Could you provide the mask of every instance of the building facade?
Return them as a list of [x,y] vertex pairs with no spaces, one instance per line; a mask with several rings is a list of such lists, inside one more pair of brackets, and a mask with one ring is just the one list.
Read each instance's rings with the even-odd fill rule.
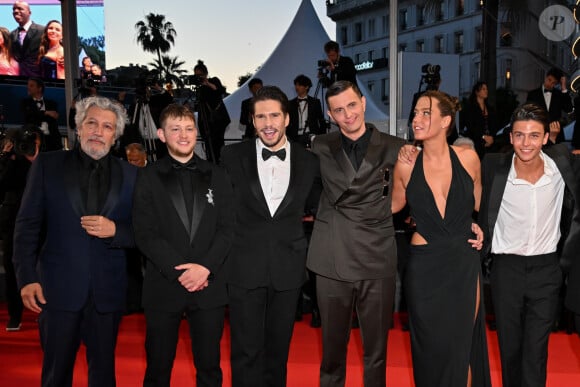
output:
[[[461,98],[469,96],[473,84],[480,80],[481,50],[484,39],[482,31],[482,16],[486,0],[451,0],[434,2],[435,6],[427,9],[424,1],[398,1],[398,27],[397,51],[455,54],[460,56],[459,85]],[[539,16],[545,8],[554,3],[549,1],[528,2],[527,10],[517,25],[510,22],[508,9],[500,8],[496,36],[486,41],[497,46],[496,63],[496,87],[509,89],[514,92],[520,103],[524,102],[528,91],[539,86],[542,82],[546,70],[554,66],[559,67],[570,77],[576,68],[575,60],[570,51],[573,36],[563,41],[550,41],[543,36],[538,25]],[[327,0],[327,16],[336,22],[336,36],[343,54],[351,57],[357,66],[360,81],[366,86],[377,104],[388,113],[390,75],[389,70],[389,47],[392,43],[389,38],[389,0]],[[422,74],[417,74],[418,80]]]

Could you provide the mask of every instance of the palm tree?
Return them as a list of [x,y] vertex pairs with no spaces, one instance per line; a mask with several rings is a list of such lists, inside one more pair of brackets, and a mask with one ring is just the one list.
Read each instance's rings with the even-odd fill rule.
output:
[[148,64],[153,67],[152,74],[158,77],[166,82],[170,82],[174,83],[179,87],[183,87],[182,76],[188,71],[180,67],[182,67],[185,63],[185,61],[178,60],[178,56],[172,57],[165,55],[161,56],[161,62],[157,58],[155,61]]
[[165,20],[165,15],[150,13],[145,17],[146,21],[140,21],[135,24],[135,28],[137,31],[137,41],[146,52],[156,53],[157,57],[158,63],[162,63],[161,53],[167,53],[175,42],[175,38],[177,34],[171,22]]

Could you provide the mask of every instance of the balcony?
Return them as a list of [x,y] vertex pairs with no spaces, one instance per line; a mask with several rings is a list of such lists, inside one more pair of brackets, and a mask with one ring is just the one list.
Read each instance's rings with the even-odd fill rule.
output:
[[388,0],[326,0],[327,10],[327,16],[336,21],[346,17],[356,15],[363,11],[377,9],[382,7],[386,8],[389,4]]

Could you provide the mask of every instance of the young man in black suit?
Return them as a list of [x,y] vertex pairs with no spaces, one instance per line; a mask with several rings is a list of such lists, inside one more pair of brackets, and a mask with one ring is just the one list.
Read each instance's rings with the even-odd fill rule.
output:
[[23,1],[16,1],[13,5],[13,13],[14,20],[18,23],[18,27],[11,32],[12,50],[14,57],[19,64],[19,75],[26,77],[36,77],[40,76],[40,72],[38,64],[38,53],[41,41],[41,37],[45,27],[35,23],[30,20],[31,12],[29,4]]
[[309,147],[311,136],[326,133],[326,127],[320,101],[316,98],[309,96],[308,93],[312,85],[312,81],[306,75],[300,74],[294,80],[294,84],[297,95],[297,97],[289,101],[289,115],[290,119],[286,133],[289,139]]
[[231,330],[231,351],[232,383],[234,387],[286,386],[287,361],[297,302],[305,276],[305,267],[307,243],[302,224],[302,218],[306,210],[314,208],[317,203],[319,189],[319,170],[317,158],[301,146],[288,141],[284,132],[289,121],[287,96],[278,88],[273,86],[263,86],[253,99],[253,120],[258,137],[255,141],[247,141],[225,147],[222,156],[222,162],[232,177],[237,224],[234,246],[227,260],[228,275],[229,311]]
[[[550,68],[547,72],[542,86],[529,92],[527,98],[527,102],[537,104],[548,112],[550,125],[550,133],[549,140],[553,143],[558,143],[564,141],[564,135],[561,124],[562,112],[570,113],[573,109],[572,101],[567,89],[566,78],[561,70],[554,68]],[[556,88],[556,85],[559,85],[560,89]]]
[[248,82],[248,87],[252,95],[253,96],[243,100],[241,104],[240,124],[245,125],[245,131],[243,137],[245,139],[255,139],[256,135],[255,130],[252,119],[250,108],[252,98],[254,97],[257,91],[263,87],[263,83],[261,79],[257,78],[253,78]]
[[485,235],[485,243],[482,251],[483,257],[490,253],[491,263],[491,287],[496,320],[502,367],[503,386],[544,386],[546,382],[548,339],[555,319],[559,293],[562,282],[562,271],[560,265],[566,270],[577,258],[580,245],[580,211],[578,191],[578,180],[574,170],[575,161],[565,145],[556,145],[542,149],[547,144],[549,135],[549,116],[543,108],[535,104],[526,104],[513,111],[510,138],[514,152],[486,155],[482,164],[482,180],[483,188],[479,222]]
[[193,114],[187,107],[172,103],[164,109],[160,117],[161,128],[157,130],[159,138],[168,146],[168,156],[145,168],[140,169],[135,190],[133,216],[136,245],[147,258],[143,295],[143,304],[146,322],[146,342],[147,366],[143,386],[169,386],[178,338],[179,325],[184,315],[189,323],[197,386],[222,386],[222,372],[220,366],[220,341],[223,331],[225,306],[227,302],[225,279],[222,267],[231,245],[234,230],[233,201],[230,181],[223,169],[198,157],[194,152],[197,135],[197,130]]
[[110,150],[124,130],[126,119],[125,109],[117,103],[101,97],[89,97],[77,103],[76,124],[80,146],[71,151],[41,152],[32,164],[15,226],[13,261],[24,306],[39,315],[40,338],[43,350],[42,387],[71,387],[75,360],[81,342],[85,343],[88,368],[88,384],[92,386],[115,387],[115,349],[118,329],[124,307],[127,280],[125,248],[134,247],[131,214],[136,168],[110,154]]

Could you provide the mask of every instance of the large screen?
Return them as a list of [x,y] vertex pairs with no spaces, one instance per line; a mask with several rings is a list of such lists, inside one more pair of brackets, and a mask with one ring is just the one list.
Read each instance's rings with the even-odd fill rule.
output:
[[[62,24],[61,3],[57,0],[30,0],[26,2],[16,2],[12,0],[0,0],[0,76],[35,77],[56,81],[64,79],[65,67],[63,40],[63,31],[68,27]],[[103,0],[77,0],[77,27],[79,39],[78,66],[78,78],[102,77],[105,63],[104,15]]]

